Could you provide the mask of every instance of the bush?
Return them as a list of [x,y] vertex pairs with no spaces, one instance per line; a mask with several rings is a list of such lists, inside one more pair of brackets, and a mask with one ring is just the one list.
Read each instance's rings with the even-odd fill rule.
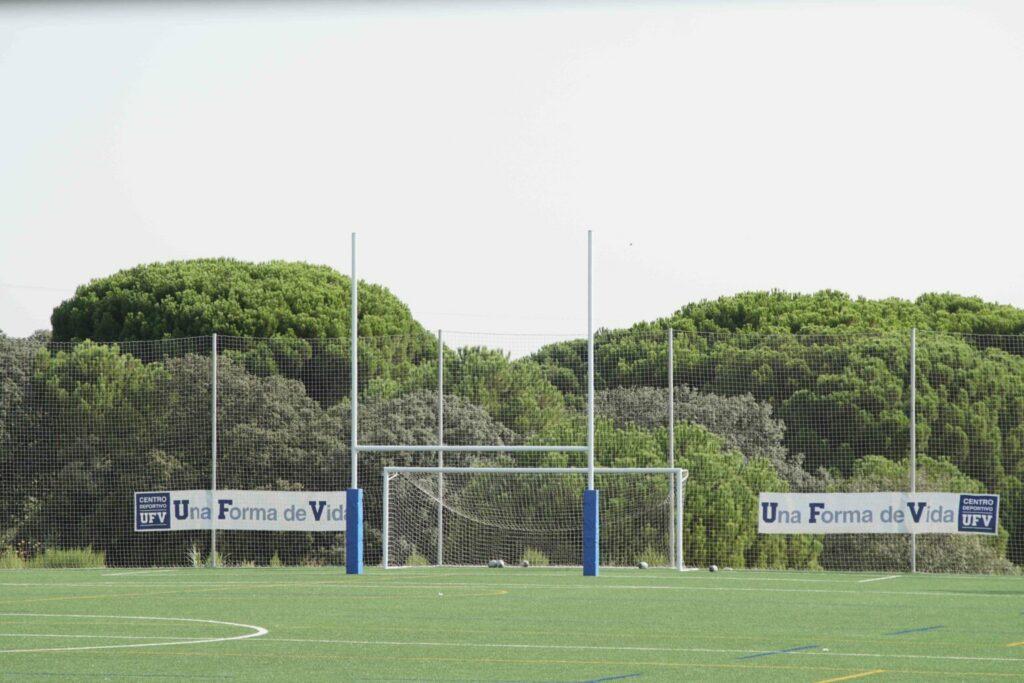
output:
[[25,564],[29,568],[105,568],[105,554],[101,551],[94,551],[91,546],[84,548],[56,549],[46,549],[43,553],[32,558]]
[[522,562],[528,562],[531,567],[550,566],[550,560],[546,554],[539,550],[527,547],[524,551],[522,557]]
[[425,556],[414,550],[407,557],[405,561],[405,566],[431,566],[432,564]]
[[645,561],[649,567],[664,567],[670,565],[668,555],[662,550],[648,546],[636,558],[634,564],[638,564]]
[[0,555],[0,569],[18,569],[25,568],[26,564],[24,560],[18,555],[14,549],[8,548],[3,551]]

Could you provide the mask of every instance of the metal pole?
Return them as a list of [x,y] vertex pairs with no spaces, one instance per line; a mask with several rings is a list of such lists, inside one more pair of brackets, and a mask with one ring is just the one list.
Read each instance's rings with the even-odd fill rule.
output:
[[676,483],[675,498],[675,550],[676,568],[681,571],[684,569],[683,558],[683,487],[684,481],[683,474],[683,470],[677,468],[675,476]]
[[[670,327],[668,331],[668,351],[667,374],[668,402],[668,467],[675,467],[674,413],[674,330]],[[676,535],[675,495],[670,495],[670,538],[674,540]],[[675,544],[671,543],[670,561],[675,565],[676,559]],[[671,478],[672,484],[678,487],[679,483],[678,477]]]
[[587,432],[588,476],[588,489],[593,491],[595,478],[594,471],[595,446],[594,421],[594,348],[593,325],[593,275],[592,252],[593,238],[592,231],[588,231],[588,248],[587,257],[588,279],[587,318],[588,350],[587,360],[588,364]]
[[[211,368],[211,498],[216,496],[217,486],[217,452],[218,448],[217,441],[217,380],[218,376],[217,365],[217,355],[218,351],[217,334],[213,332],[212,337]],[[210,562],[212,567],[217,567],[217,538],[215,525],[211,525],[211,534],[210,539],[211,543]]]
[[356,272],[356,233],[352,232],[351,237],[351,278],[350,282],[351,302],[350,341],[350,354],[351,372],[350,377],[351,427],[350,431],[351,489],[358,489],[358,483],[358,362],[357,358],[358,340],[358,290]]
[[[444,377],[443,332],[439,329],[437,334],[438,346],[438,420],[437,429],[439,446],[444,444]],[[444,473],[439,471],[438,476],[437,539],[436,562],[438,566],[443,565],[443,551],[444,529],[443,524],[444,512]],[[437,451],[438,467],[444,467],[444,449]]]
[[382,567],[387,569],[389,560],[388,554],[389,538],[389,471],[385,468],[382,474],[383,479],[382,494]]
[[[910,360],[910,443],[909,466],[910,489],[911,493],[916,493],[916,345],[916,328],[912,328],[911,333]],[[912,533],[910,541],[910,558],[911,572],[916,574],[916,534]]]

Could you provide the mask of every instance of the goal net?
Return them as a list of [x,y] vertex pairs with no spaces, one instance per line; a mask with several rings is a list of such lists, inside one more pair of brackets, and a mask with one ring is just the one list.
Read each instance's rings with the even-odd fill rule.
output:
[[[388,467],[383,470],[382,563],[384,567],[427,565],[485,565],[495,559],[518,565],[528,562],[530,566],[579,566],[582,562],[582,499],[587,483],[586,468],[426,467]],[[648,566],[683,567],[681,522],[687,471],[675,468],[600,468],[595,471],[595,487],[600,493],[600,562],[602,566],[635,566],[644,561]]]

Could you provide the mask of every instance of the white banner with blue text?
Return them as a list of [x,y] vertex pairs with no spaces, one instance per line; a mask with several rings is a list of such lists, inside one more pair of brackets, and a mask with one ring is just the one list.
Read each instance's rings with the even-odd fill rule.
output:
[[935,533],[950,534],[959,533],[996,534],[998,529],[999,495],[938,492],[913,493],[905,492],[875,492],[871,493],[760,493],[758,509],[759,534],[796,534]]
[[136,492],[134,496],[134,527],[137,532],[211,529],[293,531],[344,531],[345,491],[315,492],[303,491],[185,490],[170,491]]

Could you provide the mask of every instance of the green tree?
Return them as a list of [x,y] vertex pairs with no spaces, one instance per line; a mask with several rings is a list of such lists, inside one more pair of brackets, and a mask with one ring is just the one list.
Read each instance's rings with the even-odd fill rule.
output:
[[[785,425],[782,421],[774,418],[772,404],[754,399],[750,394],[733,396],[699,392],[695,389],[683,386],[676,389],[674,395],[674,416],[677,421],[700,425],[723,440],[725,448],[738,451],[747,459],[764,458],[770,461],[780,475],[796,490],[820,490],[824,480],[809,475],[802,467],[803,454],[791,454],[784,444]],[[665,426],[668,418],[667,401],[668,389],[651,387],[621,387],[597,392],[595,396],[595,414],[611,419],[616,426],[634,425],[651,430]]]
[[[227,259],[201,259],[144,265],[121,271],[79,287],[74,296],[56,307],[51,317],[54,341],[118,341],[168,339],[217,334],[255,339],[223,339],[221,349],[244,359],[249,369],[259,375],[280,374],[303,381],[310,396],[331,404],[347,393],[349,344],[341,339],[349,335],[350,280],[329,267],[278,261],[256,264]],[[412,317],[407,307],[382,286],[362,282],[359,288],[359,328],[362,339],[360,365],[365,381],[406,381],[415,366],[435,356],[436,343]],[[132,348],[143,360],[154,360],[158,347]]]
[[446,390],[484,408],[494,418],[518,434],[528,437],[563,419],[566,410],[562,394],[547,380],[541,367],[531,359],[510,360],[506,352],[480,347],[464,347],[446,357],[446,385]]

